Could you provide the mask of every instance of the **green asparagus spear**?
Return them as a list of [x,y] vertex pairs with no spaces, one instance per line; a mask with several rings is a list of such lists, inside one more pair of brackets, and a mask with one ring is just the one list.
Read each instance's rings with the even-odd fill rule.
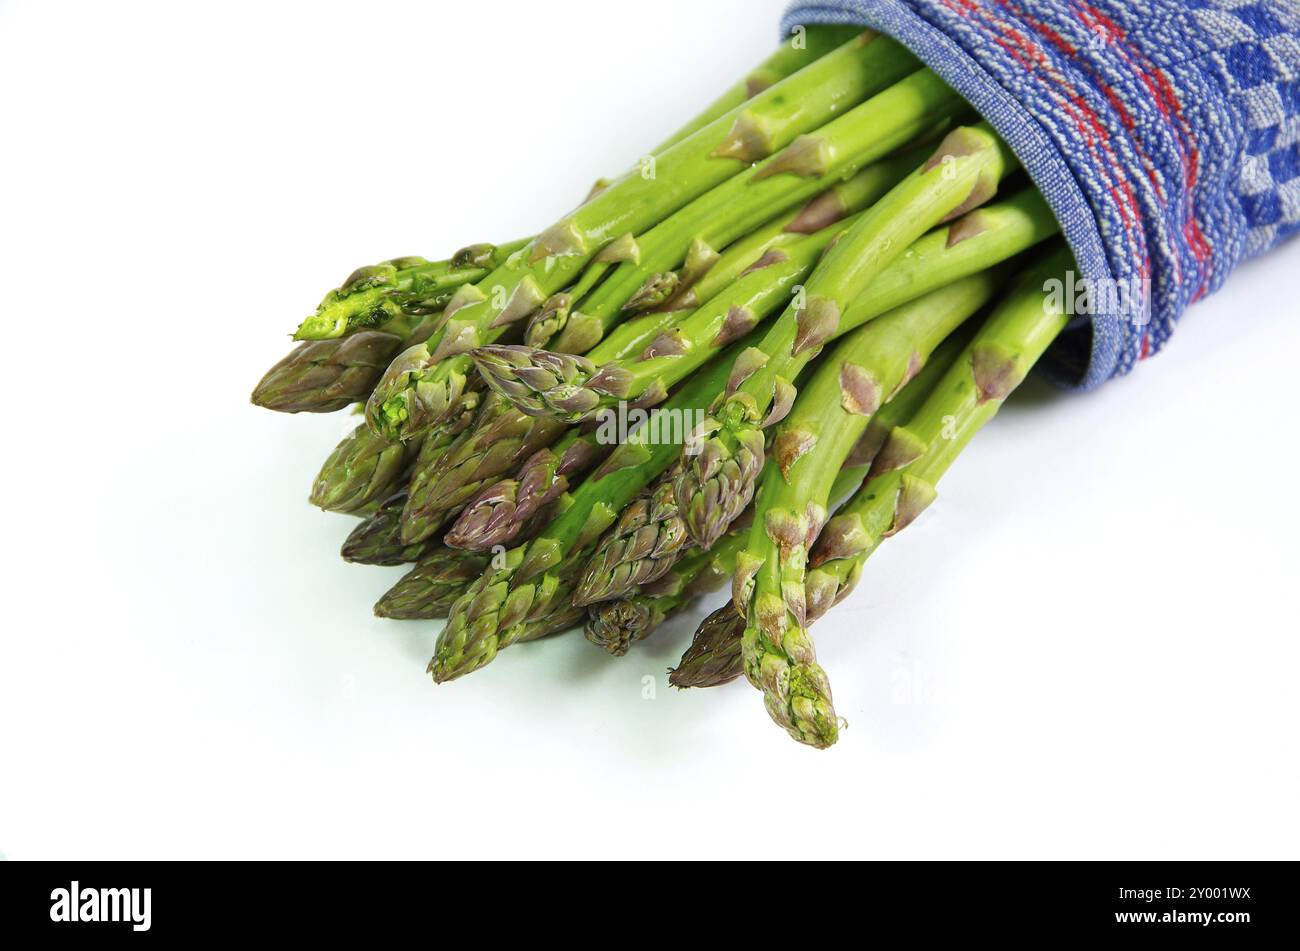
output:
[[426,314],[441,310],[460,287],[480,281],[529,242],[525,240],[499,246],[486,244],[468,246],[447,260],[431,262],[419,257],[406,257],[356,269],[339,288],[328,293],[314,314],[303,321],[294,335],[295,340],[323,340],[339,338],[362,330],[380,328],[387,322],[415,314]]
[[[526,457],[551,444],[561,435],[565,427],[554,420],[540,421],[528,419],[508,409],[502,412],[491,406],[485,410],[484,417],[436,458],[422,458],[417,462],[401,527],[402,539],[409,544],[428,539],[473,496],[484,474],[500,472],[521,456]],[[500,400],[494,394],[489,400]]]
[[[641,639],[665,619],[686,607],[698,592],[715,590],[735,570],[736,556],[750,536],[748,527],[735,527],[707,552],[694,548],[681,557],[665,577],[613,602],[594,603],[588,610],[588,640],[595,627],[600,645]],[[669,671],[668,682],[677,687],[715,687],[732,681],[746,672],[740,644],[745,632],[745,618],[729,601],[702,622],[676,668]],[[880,445],[872,431],[876,425],[892,426],[906,420],[917,410],[966,344],[965,326],[936,349],[925,367],[891,400],[873,416],[861,441],[854,448],[831,489],[831,500],[839,500],[858,490]],[[697,567],[702,559],[715,566],[713,572],[703,572]],[[694,581],[697,572],[709,577]]]
[[[647,231],[605,249],[607,255],[616,249],[623,262],[577,307],[588,321],[599,321],[600,335],[626,310],[637,311],[658,306],[707,270],[721,249],[759,227],[774,214],[808,201],[837,180],[849,177],[926,132],[936,122],[965,108],[959,96],[928,70],[912,72],[915,62],[901,57],[893,65],[893,85],[762,162],[731,177]],[[925,158],[906,154],[884,161],[874,178],[889,181],[877,191],[881,195]]]
[[[575,604],[597,607],[600,603],[629,598],[634,590],[643,590],[671,569],[675,573],[678,559],[691,559],[688,531],[674,496],[667,490],[676,474],[671,468],[640,498],[631,504],[604,537],[583,569],[574,596]],[[920,372],[871,417],[863,434],[850,449],[828,497],[833,501],[843,498],[860,485],[876,452],[893,426],[910,417],[965,342],[963,333],[959,331],[944,341]],[[604,626],[609,627],[613,616],[644,616],[630,607],[609,615]],[[739,531],[739,525],[732,525],[731,535]]]
[[603,466],[568,497],[564,512],[535,539],[494,559],[494,563],[454,606],[448,623],[439,637],[436,653],[428,668],[437,683],[456,678],[490,663],[499,650],[528,637],[531,625],[557,613],[561,605],[570,605],[574,577],[586,551],[614,521],[624,506],[678,456],[692,417],[713,400],[725,382],[729,357],[734,357],[734,347],[689,382],[614,450]]
[[890,39],[865,34],[807,66],[615,182],[570,215],[555,224],[476,285],[463,287],[445,309],[443,327],[427,342],[398,355],[367,403],[367,418],[373,429],[394,439],[409,439],[444,421],[459,404],[471,365],[467,352],[496,339],[511,324],[532,314],[547,298],[572,282],[590,260],[621,235],[641,233],[750,164],[782,148],[800,134],[824,124],[832,115],[874,94],[909,55]]
[[603,459],[606,453],[593,434],[586,434],[572,429],[554,446],[541,449],[526,461],[514,477],[497,481],[479,492],[463,511],[445,536],[445,542],[453,547],[482,551],[521,540],[521,534],[541,513],[558,500]]
[[655,581],[670,569],[691,542],[683,520],[678,515],[672,488],[670,469],[640,497],[632,502],[601,541],[596,551],[582,569],[573,599],[576,605],[585,606],[614,599],[639,586]]
[[730,682],[740,677],[744,671],[742,643],[746,620],[728,603],[711,613],[697,628],[691,643],[676,667],[669,671],[669,684],[680,689],[716,687]]
[[584,631],[587,640],[615,656],[624,656],[632,644],[645,638],[671,616],[685,608],[698,597],[721,587],[734,570],[735,556],[743,545],[743,535],[732,532],[710,550],[693,549],[682,556],[663,577],[616,600],[604,600],[589,606],[587,624]]
[[397,582],[374,606],[374,614],[379,617],[402,620],[437,619],[446,617],[452,604],[482,572],[488,564],[489,556],[478,553],[466,552],[435,545],[406,576]]
[[1060,247],[1025,275],[1005,301],[1000,304],[906,425],[894,429],[874,460],[870,476],[861,490],[826,526],[811,553],[804,598],[808,624],[821,617],[857,585],[865,561],[884,539],[900,532],[935,499],[937,483],[978,430],[985,426],[1067,323],[1062,309],[1044,295],[1045,282],[1062,276],[1074,263],[1067,249]]
[[[524,240],[499,245],[472,245],[459,251],[446,261],[430,262],[418,257],[401,258],[356,270],[339,289],[329,292],[316,313],[300,326],[294,338],[303,341],[339,340],[347,335],[369,329],[407,338],[403,325],[410,317],[441,309],[460,286],[480,280],[528,242]],[[808,28],[805,35],[785,42],[776,52],[653,152],[663,152],[719,117],[743,105],[745,100],[851,39],[861,31],[855,26],[817,26]],[[271,372],[255,393],[253,402],[276,410],[289,399],[290,411],[323,411],[315,399],[304,406],[301,385],[294,387],[291,380],[275,380],[272,376],[302,375],[304,364],[338,363],[338,348],[318,348],[299,348]],[[362,385],[354,372],[348,392],[366,400],[379,374]],[[393,349],[384,363],[385,368],[397,351]],[[407,339],[406,347],[422,341]]]
[[772,442],[772,460],[763,479],[747,547],[738,558],[732,594],[736,607],[748,618],[743,643],[746,676],[762,692],[769,715],[796,740],[821,749],[835,742],[838,730],[828,679],[819,664],[806,625],[803,598],[807,550],[826,520],[835,478],[864,432],[871,416],[920,370],[936,347],[996,293],[996,276],[989,272],[959,281],[873,321],[848,336],[817,369]]
[[287,357],[267,372],[253,392],[252,403],[281,412],[330,412],[354,403],[364,403],[396,353],[428,338],[440,317],[439,313],[426,315],[406,314],[390,319],[373,330],[363,330],[346,336],[300,343]]
[[653,405],[671,387],[716,354],[718,349],[741,337],[788,302],[793,289],[811,273],[828,246],[858,219],[851,217],[783,247],[753,266],[750,271],[676,326],[661,333],[633,360],[611,360],[598,365],[596,354],[584,357],[514,346],[488,346],[473,351],[474,361],[487,385],[529,415],[560,418],[568,422],[583,422],[632,399]]
[[825,24],[809,26],[781,44],[775,52],[652,152],[656,154],[665,151],[711,123],[716,119],[739,108],[749,99],[796,72],[813,59],[823,56],[851,40],[861,33],[861,27]]
[[[713,297],[781,246],[829,226],[866,207],[877,198],[883,176],[880,162],[846,180],[836,183],[801,207],[780,215],[727,246],[697,280],[678,290],[671,299],[639,316],[627,317],[613,326],[612,336],[639,337],[640,332],[655,315],[665,311],[689,313]],[[530,321],[523,340],[528,347],[571,353],[585,352],[587,340],[591,337],[592,322],[580,316],[572,331],[561,334],[567,328],[574,300],[584,298],[597,281],[613,267],[613,262],[599,262],[589,267],[579,284],[569,291],[553,296]],[[656,334],[652,333],[638,346],[627,345],[622,348],[627,353],[638,353]],[[597,331],[604,323],[595,321]]]
[[267,373],[252,394],[251,401],[256,405],[279,412],[332,412],[367,399],[376,381],[402,346],[403,337],[390,333],[366,331],[336,340],[301,343]]
[[399,486],[420,448],[418,440],[407,444],[391,443],[370,431],[366,424],[361,424],[342,440],[326,460],[315,480],[310,495],[310,502],[326,511],[354,513],[391,495]]
[[[499,398],[488,403],[474,426],[463,434],[441,456],[415,468],[407,508],[403,516],[403,537],[412,542],[430,537],[445,521],[459,513],[463,507],[489,493],[498,497],[512,496],[518,487],[499,486],[495,492],[490,489],[502,476],[533,460],[536,455],[561,438],[566,428],[551,421],[534,421]],[[661,314],[639,318],[596,346],[592,353],[597,358],[614,360],[641,346],[674,320],[674,314]],[[590,454],[568,460],[564,475],[575,475],[580,465],[583,472],[594,457]],[[513,537],[533,512],[513,520],[512,531],[494,520],[500,530]],[[533,461],[527,491],[536,491],[542,464]],[[562,454],[555,456],[554,464],[559,467]]]
[[351,563],[381,566],[392,566],[417,563],[428,553],[432,545],[428,543],[405,545],[400,540],[400,519],[405,500],[405,490],[395,494],[380,504],[378,508],[355,527],[343,544],[341,552],[343,559]]
[[[784,245],[764,259],[763,267],[750,273],[656,339],[636,358],[606,362],[514,347],[488,347],[474,354],[488,385],[530,413],[573,421],[588,419],[623,402],[655,398],[656,393],[688,376],[738,329],[749,328],[768,317],[785,299],[776,289],[797,287],[814,267],[821,249],[858,219],[850,218],[810,237]],[[1056,222],[1050,210],[1035,190],[1023,190],[1002,203],[988,206],[919,239],[850,305],[841,323],[841,333],[942,285],[1006,259],[1056,232]],[[788,312],[784,319],[786,334],[767,337],[759,347],[775,346],[799,330]]]
[[468,392],[458,418],[438,433],[433,433],[426,439],[415,439],[405,443],[394,443],[375,433],[364,423],[342,440],[324,463],[314,482],[310,497],[311,503],[329,512],[358,513],[367,507],[388,497],[405,485],[418,458],[434,459],[450,445],[475,419],[482,390],[474,389]]
[[769,330],[760,345],[739,358],[727,395],[715,406],[676,483],[676,493],[694,538],[706,547],[719,537],[731,520],[750,502],[764,457],[763,429],[784,417],[795,394],[794,379],[827,341],[852,328],[845,318],[848,305],[932,226],[968,212],[994,196],[999,180],[1015,167],[1015,158],[985,124],[959,128],[947,136],[931,159],[870,209],[833,247],[807,283],[805,298],[791,306]]
[[[862,438],[852,451],[831,492],[831,499],[837,501],[857,491],[883,441],[878,434],[904,422],[922,405],[968,342],[965,325],[961,331],[949,337],[934,353],[921,371],[892,399],[873,415]],[[729,602],[708,616],[696,631],[691,644],[676,668],[670,671],[669,683],[679,688],[718,686],[736,679],[744,673],[742,642],[747,619]],[[616,612],[611,606],[602,615],[606,627],[612,625],[612,616],[626,617],[630,625],[643,623],[648,611],[627,604],[642,601],[642,593],[623,600],[598,604],[589,609],[590,616],[608,605],[620,605]],[[713,550],[735,537],[740,545],[748,536],[748,530],[733,529]],[[674,575],[686,569],[691,556],[687,554],[673,571]],[[675,607],[664,608],[662,600],[655,603],[661,614],[670,615]],[[734,570],[734,563],[726,573]]]

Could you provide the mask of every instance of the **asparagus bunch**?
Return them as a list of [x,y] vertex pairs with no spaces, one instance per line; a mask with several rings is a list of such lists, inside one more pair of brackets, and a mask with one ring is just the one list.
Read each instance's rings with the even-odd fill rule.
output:
[[833,479],[863,434],[871,416],[923,366],[935,348],[994,295],[997,280],[993,271],[965,278],[870,323],[847,337],[821,364],[775,436],[748,544],[739,557],[732,599],[745,616],[744,655],[746,677],[763,692],[768,713],[796,739],[817,747],[835,743],[837,728],[829,684],[807,630],[802,582],[808,551],[827,519]]
[[529,316],[551,296],[578,278],[584,267],[608,248],[607,261],[638,259],[635,236],[794,140],[797,136],[825,124],[838,111],[853,106],[918,68],[917,62],[901,46],[885,38],[864,33],[700,129],[685,140],[651,157],[654,175],[634,170],[612,183],[571,214],[558,221],[478,283],[461,289],[447,306],[441,327],[428,342],[408,349],[393,362],[367,403],[367,417],[372,429],[394,439],[408,439],[438,425],[456,412],[471,369],[469,351],[497,339],[509,326]]
[[810,571],[804,581],[807,623],[821,618],[857,586],[865,561],[883,540],[901,531],[935,500],[939,480],[978,431],[988,423],[1065,326],[1067,319],[1058,302],[1045,296],[1043,289],[1051,279],[1062,279],[1074,262],[1062,246],[1025,274],[909,421],[892,429],[876,457],[864,489],[827,524],[809,555]]
[[[793,600],[803,602],[804,625],[811,625],[851,593],[861,577],[866,560],[884,540],[903,530],[937,497],[936,484],[979,430],[986,425],[1067,323],[1064,313],[1042,293],[1047,280],[1062,278],[1073,262],[1068,252],[1060,246],[1020,279],[1016,288],[954,360],[941,352],[902,394],[876,414],[853,454],[857,463],[870,463],[866,480],[820,532],[810,552],[802,596],[791,586]],[[745,669],[747,618],[727,603],[703,622],[669,681],[678,687],[713,686],[738,678]],[[944,346],[951,351],[962,339],[954,336]]]
[[[292,338],[305,342],[272,368],[254,390],[254,404],[282,412],[330,412],[354,402],[366,400],[396,352],[425,341],[435,329],[436,317],[461,287],[478,283],[530,243],[529,238],[497,244],[469,244],[446,259],[432,262],[417,256],[408,256],[358,268],[337,288],[327,293],[314,314],[300,323]],[[748,100],[861,34],[857,27],[830,25],[811,27],[784,44],[654,150],[652,155],[666,151],[724,116],[736,113]],[[368,340],[364,357],[342,341],[360,332],[381,334]],[[601,179],[592,191],[593,195],[609,184]]]
[[360,516],[341,549],[348,562],[406,570],[373,608],[383,619],[445,619],[427,669],[440,684],[485,667],[503,648],[583,626],[588,641],[618,657],[730,578],[732,600],[707,618],[669,679],[677,687],[714,686],[744,676],[762,692],[769,715],[801,743],[823,748],[835,742],[839,724],[808,628],[852,590],[870,553],[932,501],[937,480],[1061,329],[1062,315],[1043,311],[1037,287],[1071,263],[1063,248],[1043,260],[982,326],[973,317],[997,297],[1010,267],[1058,231],[1049,207],[1031,187],[997,193],[1018,166],[1009,150],[954,92],[891,39],[847,28],[826,26],[784,46],[625,175],[600,182],[575,210],[531,239],[468,247],[444,259],[398,258],[354,271],[294,332],[299,345],[258,383],[253,402],[285,412],[329,412],[357,404],[365,418],[330,454],[312,487],[311,502],[326,510]]
[[[923,160],[926,153],[915,149],[852,172],[960,105],[929,73],[917,73],[826,127],[844,130],[828,137],[827,164],[800,174],[767,175],[787,163],[786,152],[711,191],[635,241],[634,261],[624,261],[583,304],[586,335],[577,349],[609,331],[628,309],[638,309],[645,293],[630,290],[657,262],[685,254],[683,273],[699,273],[699,279],[674,276],[671,288],[682,293],[675,305],[705,298],[710,313],[680,312],[713,331],[713,352],[745,332],[788,298],[788,288],[811,271],[818,256],[852,216],[885,193]],[[403,532],[409,542],[428,535],[492,478],[556,437],[560,430],[554,423],[529,423],[525,416],[555,416],[568,423],[591,419],[595,412],[549,413],[527,397],[531,390],[555,388],[581,368],[618,361],[638,353],[644,358],[672,352],[683,336],[673,311],[641,317],[620,326],[584,357],[517,347],[480,347],[471,352],[478,370],[491,387],[519,412],[500,409],[441,460],[419,465]],[[816,196],[740,240],[736,233],[775,208],[804,200]],[[634,406],[650,406],[664,397],[669,383],[638,393]],[[721,254],[699,252],[709,240],[719,245],[733,241]],[[556,323],[551,301],[539,315],[543,322]],[[501,430],[530,436],[527,441],[502,439]],[[662,283],[666,275],[656,272],[646,280]],[[837,183],[834,176],[853,172],[850,177]]]
[[713,407],[712,417],[684,465],[674,487],[693,537],[706,547],[716,540],[751,499],[764,460],[763,429],[783,419],[796,395],[794,380],[826,343],[855,326],[848,306],[899,255],[930,228],[978,207],[994,195],[999,181],[1015,167],[1014,157],[986,125],[958,128],[945,139],[931,159],[877,202],[830,252],[809,281],[802,299],[794,303],[770,329],[761,343],[739,360],[726,396]]
[[[683,421],[706,407],[723,387],[731,363],[725,354],[694,377],[609,455],[599,468],[565,500],[564,511],[534,539],[505,553],[452,607],[450,620],[440,635],[429,669],[438,683],[457,678],[490,663],[502,648],[551,632],[543,622],[556,611],[583,610],[572,601],[577,566],[628,503],[677,456],[686,431]],[[737,345],[729,352],[734,359]]]
[[644,639],[673,615],[683,610],[698,597],[721,588],[734,571],[735,559],[744,539],[739,532],[722,539],[712,550],[694,549],[677,562],[657,581],[642,585],[620,598],[592,603],[588,609],[588,617],[584,632],[587,640],[615,656],[624,656],[634,642]]
[[[632,643],[645,638],[669,618],[687,608],[700,596],[720,588],[732,575],[747,538],[748,520],[742,517],[727,535],[709,550],[691,546],[666,557],[645,557],[643,565],[630,558],[625,569],[621,564],[612,571],[642,577],[639,583],[620,583],[604,597],[593,597],[582,589],[598,576],[589,569],[599,562],[610,543],[626,537],[626,523],[635,521],[639,510],[635,504],[626,509],[618,525],[608,533],[601,547],[588,563],[574,598],[575,603],[588,603],[587,639],[617,656],[623,655]],[[856,449],[836,479],[832,491],[836,498],[842,497],[858,486],[866,475],[867,462]],[[927,378],[916,381],[919,386],[927,386],[932,380]],[[645,569],[648,564],[656,565],[653,573]],[[684,526],[677,529],[684,534]]]

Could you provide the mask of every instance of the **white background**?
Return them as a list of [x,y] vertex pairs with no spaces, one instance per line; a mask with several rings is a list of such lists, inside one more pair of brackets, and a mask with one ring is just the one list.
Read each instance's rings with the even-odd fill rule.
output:
[[335,553],[352,520],[317,513],[304,500],[318,463],[351,423],[344,416],[281,417],[248,405],[250,387],[289,346],[287,334],[354,266],[405,253],[439,257],[465,243],[531,234],[567,209],[598,175],[625,167],[770,50],[779,1],[615,3],[119,3],[0,3],[0,76],[6,133],[0,156],[0,238],[9,410],[1,486],[7,505],[0,653],[0,850],[11,858],[576,856],[1297,858],[1298,734],[1296,355],[1300,351],[1299,242],[1240,269],[1225,292],[1189,313],[1172,346],[1133,376],[1083,398],[1028,384],[943,483],[941,503],[873,559],[860,591],[816,631],[847,729],[831,752],[801,749],[770,723],[749,685],[676,695],[662,681],[694,625],[684,618],[618,661],[572,635],[513,649],[476,676],[436,689],[423,673],[438,626],[375,621],[368,608],[401,571],[344,566]]

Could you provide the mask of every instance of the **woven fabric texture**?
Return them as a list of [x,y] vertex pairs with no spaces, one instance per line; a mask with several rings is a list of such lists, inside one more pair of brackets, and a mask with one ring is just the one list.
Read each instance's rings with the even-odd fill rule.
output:
[[1089,289],[1085,320],[1072,327],[1052,353],[1049,372],[1069,385],[1087,389],[1132,370],[1138,362],[1160,351],[1188,306],[1219,289],[1241,260],[1264,253],[1300,229],[1300,0],[821,0],[795,3],[784,18],[784,30],[812,23],[860,23],[897,38],[962,94],[1002,134],[1055,211]]

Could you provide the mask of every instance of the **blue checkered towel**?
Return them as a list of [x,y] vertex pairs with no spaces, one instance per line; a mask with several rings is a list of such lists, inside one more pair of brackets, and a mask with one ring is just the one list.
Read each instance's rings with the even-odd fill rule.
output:
[[1123,373],[1162,348],[1186,307],[1218,288],[1240,261],[1268,250],[1300,228],[1300,0],[818,0],[794,3],[784,25],[857,22],[894,36],[968,99],[1008,142],[1054,209],[1089,287],[1146,288],[1144,307],[1093,313],[1091,323],[1070,331],[1053,354],[1055,374],[1086,390]]

